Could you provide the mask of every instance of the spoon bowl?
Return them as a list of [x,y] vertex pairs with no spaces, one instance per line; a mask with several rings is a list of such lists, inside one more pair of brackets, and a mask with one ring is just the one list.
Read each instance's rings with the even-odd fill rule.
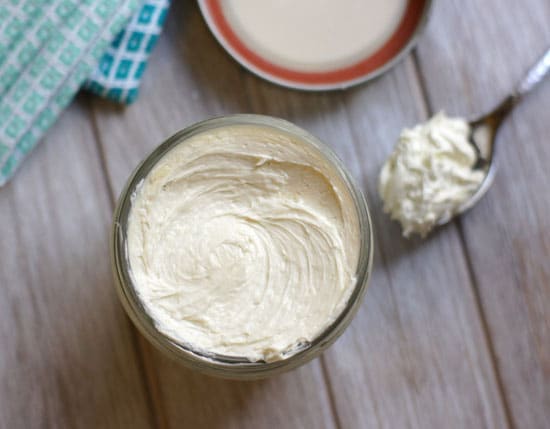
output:
[[489,113],[469,122],[471,128],[469,139],[477,154],[477,159],[472,169],[483,171],[484,178],[479,187],[468,200],[461,204],[453,216],[448,216],[439,220],[438,224],[442,225],[450,221],[453,217],[461,214],[473,207],[488,191],[493,181],[496,169],[495,154],[497,135],[502,123],[515,106],[536,86],[541,82],[550,71],[550,48],[544,54],[529,70],[514,92]]

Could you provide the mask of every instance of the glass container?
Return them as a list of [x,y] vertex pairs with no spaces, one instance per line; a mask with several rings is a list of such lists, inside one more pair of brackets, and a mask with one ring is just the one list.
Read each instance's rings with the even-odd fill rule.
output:
[[[373,250],[373,236],[372,225],[367,205],[364,197],[341,162],[330,148],[312,135],[287,121],[267,116],[242,114],[211,119],[192,125],[173,135],[155,149],[143,160],[130,176],[120,196],[115,212],[111,240],[111,258],[118,295],[127,313],[136,326],[149,341],[162,351],[187,367],[209,375],[237,379],[251,379],[262,378],[283,372],[299,366],[318,356],[338,338],[350,323],[362,300],[372,268]],[[140,184],[159,160],[170,150],[195,135],[231,125],[253,125],[269,127],[296,138],[318,151],[325,159],[340,175],[354,202],[360,229],[360,248],[356,274],[356,284],[344,309],[339,315],[318,337],[303,345],[293,354],[281,360],[270,362],[252,362],[245,358],[230,357],[193,350],[190,346],[176,342],[157,329],[154,322],[145,309],[133,285],[127,247],[127,228],[129,215],[132,207],[132,198]]]

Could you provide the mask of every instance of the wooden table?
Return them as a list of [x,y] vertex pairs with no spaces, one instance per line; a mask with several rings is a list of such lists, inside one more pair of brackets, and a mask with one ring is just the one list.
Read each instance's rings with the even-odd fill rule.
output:
[[[550,81],[545,83],[520,106],[506,123],[499,138],[499,173],[490,192],[473,211],[423,241],[402,239],[399,227],[383,214],[376,189],[378,172],[403,126],[410,126],[443,108],[450,114],[476,114],[492,108],[512,87],[526,69],[550,44],[550,2],[546,0],[438,0],[419,47],[393,70],[371,83],[343,92],[311,94],[284,89],[262,81],[240,67],[220,47],[206,28],[194,2],[174,1],[165,32],[148,69],[139,102],[125,109],[86,95],[79,96],[0,195],[0,428],[331,428],[550,428]],[[255,112],[283,117],[303,126],[334,147],[368,195],[376,229],[375,270],[365,301],[350,328],[322,357],[291,373],[260,382],[236,382],[209,378],[191,372],[166,359],[136,332],[117,300],[110,271],[108,241],[113,204],[130,171],[143,156],[171,133],[199,119],[233,112]]]

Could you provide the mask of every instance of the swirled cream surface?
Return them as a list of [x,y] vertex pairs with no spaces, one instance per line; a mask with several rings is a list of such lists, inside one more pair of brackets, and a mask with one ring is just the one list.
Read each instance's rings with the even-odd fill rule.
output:
[[284,359],[297,351],[300,345],[312,341],[339,316],[354,289],[360,242],[358,217],[352,197],[340,174],[312,146],[297,138],[271,127],[256,125],[233,125],[219,128],[194,136],[170,150],[152,169],[134,195],[128,223],[128,253],[134,286],[147,311],[160,331],[177,341],[202,352],[269,361]]

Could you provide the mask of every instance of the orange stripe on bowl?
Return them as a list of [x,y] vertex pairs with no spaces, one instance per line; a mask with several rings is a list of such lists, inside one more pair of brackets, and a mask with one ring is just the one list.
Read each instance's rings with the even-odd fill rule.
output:
[[214,24],[228,46],[241,57],[244,61],[265,74],[294,83],[308,85],[335,85],[361,78],[377,70],[390,61],[403,50],[415,32],[421,20],[427,0],[409,0],[404,15],[395,31],[382,47],[368,57],[350,66],[335,70],[322,72],[305,72],[282,67],[267,60],[253,51],[239,38],[224,16],[220,2],[224,0],[206,0],[206,6]]

